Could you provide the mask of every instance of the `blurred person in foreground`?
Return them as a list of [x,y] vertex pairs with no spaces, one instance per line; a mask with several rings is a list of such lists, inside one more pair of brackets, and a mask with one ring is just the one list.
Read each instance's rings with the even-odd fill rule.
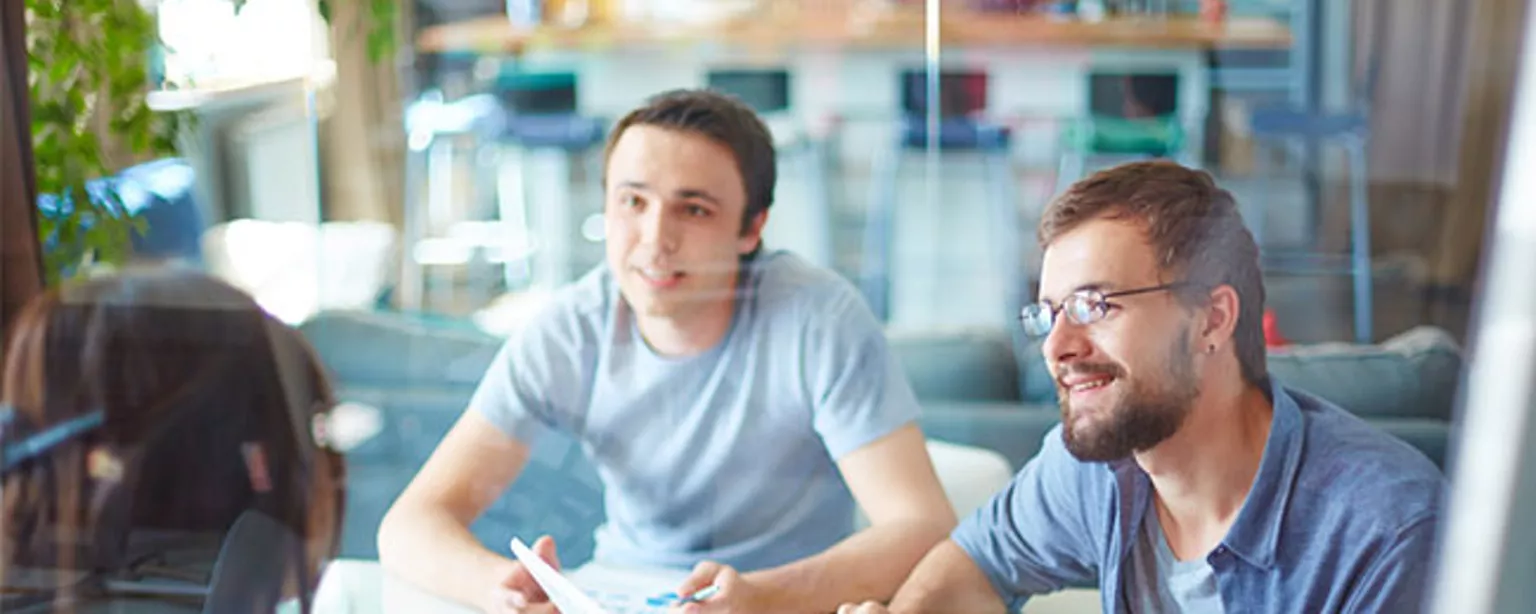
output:
[[0,516],[0,570],[5,612],[239,612],[308,611],[323,564],[335,553],[342,510],[343,459],[324,445],[323,424],[335,400],[319,362],[298,333],[265,313],[249,296],[219,281],[187,270],[140,270],[64,284],[36,298],[21,313],[10,334],[3,375],[3,511]]
[[[711,91],[683,90],[657,95],[619,121],[606,147],[604,215],[606,262],[559,292],[550,305],[509,339],[490,367],[464,413],[385,517],[378,538],[383,566],[429,591],[490,612],[548,611],[545,594],[504,546],[485,548],[467,528],[521,473],[537,440],[555,429],[579,441],[604,482],[606,523],[597,530],[593,566],[693,570],[675,591],[683,596],[713,584],[720,592],[687,608],[704,612],[828,612],[845,601],[888,598],[923,554],[952,530],[956,519],[929,459],[915,396],[887,345],[881,326],[851,283],[788,252],[762,249],[761,238],[773,198],[776,170],[772,135],[753,111],[739,100]],[[555,563],[555,546],[547,536],[533,544],[539,555]],[[855,502],[867,514],[870,527],[853,532]]]
[[[1228,192],[1217,187],[1209,174],[1167,162],[1142,162],[1104,170],[1075,184],[1047,207],[1038,230],[1044,251],[1038,303],[1024,308],[1021,324],[1038,339],[1057,384],[1063,423],[1048,434],[1041,450],[1004,490],[926,556],[889,605],[892,612],[1016,612],[1030,596],[1096,584],[1104,612],[1217,613],[1415,612],[1421,610],[1431,571],[1444,478],[1425,455],[1337,406],[1280,383],[1267,372],[1262,316],[1265,297],[1257,247]],[[841,607],[844,614],[885,612],[878,602]]]

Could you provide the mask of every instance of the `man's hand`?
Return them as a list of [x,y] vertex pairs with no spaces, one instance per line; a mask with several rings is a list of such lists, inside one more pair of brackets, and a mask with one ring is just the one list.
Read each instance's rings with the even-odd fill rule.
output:
[[684,597],[711,586],[719,586],[718,592],[703,600],[672,608],[672,612],[682,614],[769,613],[783,610],[772,605],[772,594],[744,579],[733,567],[707,561],[698,564],[690,575],[677,589],[677,594]]
[[861,604],[845,604],[839,607],[836,614],[889,614],[889,610],[883,605],[872,601],[868,601]]
[[[553,614],[559,611],[548,601],[548,596],[524,565],[516,561],[511,561],[511,565],[500,584],[494,587],[483,610],[489,614]],[[557,570],[561,567],[556,554],[555,540],[548,536],[542,536],[531,545],[531,550]]]

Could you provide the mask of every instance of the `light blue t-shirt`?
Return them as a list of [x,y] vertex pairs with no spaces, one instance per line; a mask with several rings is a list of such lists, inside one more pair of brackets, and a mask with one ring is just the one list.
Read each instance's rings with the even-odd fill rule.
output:
[[1155,510],[1144,511],[1143,528],[1132,551],[1130,571],[1124,575],[1127,585],[1125,593],[1131,614],[1224,614],[1224,609],[1213,568],[1203,556],[1184,561],[1177,560],[1168,543]]
[[677,359],[656,354],[643,340],[609,270],[601,266],[558,293],[551,304],[504,345],[468,406],[529,446],[545,429],[558,428],[578,439],[604,482],[607,522],[597,530],[595,559],[603,563],[687,568],[707,559],[749,570],[778,566],[823,551],[851,533],[854,502],[833,462],[917,419],[917,401],[886,343],[882,329],[852,284],[787,252],[764,252],[743,267],[732,324],[723,341],[703,354]]

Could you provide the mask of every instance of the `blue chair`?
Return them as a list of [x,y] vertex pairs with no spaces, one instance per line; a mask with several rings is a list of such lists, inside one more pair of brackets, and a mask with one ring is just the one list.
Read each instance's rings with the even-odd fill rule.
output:
[[1056,193],[1061,193],[1084,175],[1089,161],[1098,163],[1153,158],[1172,158],[1187,166],[1197,166],[1197,161],[1190,159],[1188,146],[1194,136],[1181,118],[1178,100],[1179,78],[1176,73],[1156,73],[1095,72],[1089,76],[1089,111],[1086,116],[1067,120],[1060,142],[1062,148],[1057,175]]
[[[514,68],[498,76],[496,88],[506,114],[506,121],[498,138],[499,149],[496,186],[496,211],[501,223],[516,226],[511,232],[538,239],[521,247],[529,248],[528,253],[514,253],[519,246],[509,245],[512,253],[504,252],[499,259],[503,262],[503,281],[507,290],[533,286],[552,289],[574,279],[590,264],[578,258],[576,240],[576,205],[569,193],[572,161],[587,165],[584,154],[602,145],[606,135],[606,120],[580,114],[577,109],[577,75],[572,72],[527,72]],[[528,172],[532,155],[553,154],[558,163],[553,173],[532,175]],[[530,179],[536,176],[553,176],[557,182],[546,190],[530,190]],[[529,199],[529,193],[537,193],[539,198]]]
[[[1256,141],[1292,144],[1296,142],[1331,144],[1341,148],[1348,157],[1350,245],[1347,263],[1343,265],[1330,264],[1326,255],[1306,252],[1285,254],[1264,249],[1264,217],[1261,211],[1249,216],[1248,223],[1264,255],[1265,269],[1297,273],[1345,274],[1352,277],[1353,287],[1355,341],[1366,344],[1373,340],[1372,274],[1368,185],[1369,179],[1368,153],[1370,138],[1370,114],[1378,73],[1383,36],[1375,36],[1376,47],[1370,51],[1363,75],[1357,84],[1353,105],[1340,111],[1315,110],[1296,105],[1277,105],[1258,107],[1251,113],[1250,128]],[[1315,227],[1309,234],[1316,236]]]
[[[144,221],[144,232],[130,234],[131,258],[145,260],[174,261],[193,266],[203,265],[201,237],[206,225],[201,207],[195,196],[196,173],[190,163],[180,158],[164,158],[129,167],[114,175],[88,181],[84,187],[92,202],[105,202],[109,190],[115,191],[124,209]],[[43,194],[38,197],[38,212],[41,217],[56,219],[71,211],[74,205],[71,198],[62,198],[54,194]],[[61,236],[44,237],[44,250],[58,249]],[[73,269],[56,272],[66,276],[73,273]]]
[[[780,161],[790,163],[789,169],[799,171],[805,194],[792,198],[775,197],[774,220],[765,230],[765,242],[775,248],[788,248],[820,267],[836,267],[837,251],[833,236],[829,186],[826,177],[829,156],[827,140],[807,125],[807,121],[792,111],[790,74],[787,69],[739,68],[711,69],[704,77],[708,88],[735,96],[755,110],[772,131]],[[781,173],[778,188],[795,183]]]
[[910,71],[902,75],[904,88],[903,113],[895,126],[894,147],[876,155],[871,181],[871,196],[865,221],[858,285],[874,313],[885,323],[891,319],[892,260],[898,186],[904,154],[927,150],[931,140],[939,152],[974,152],[982,155],[988,194],[986,205],[998,251],[997,262],[1003,263],[1006,304],[997,321],[1007,327],[1024,302],[1023,238],[1019,235],[1024,225],[1018,213],[1010,157],[1011,129],[980,117],[984,104],[985,75],[947,72],[940,77],[941,116],[936,134],[930,135],[926,115],[926,80],[922,72]]

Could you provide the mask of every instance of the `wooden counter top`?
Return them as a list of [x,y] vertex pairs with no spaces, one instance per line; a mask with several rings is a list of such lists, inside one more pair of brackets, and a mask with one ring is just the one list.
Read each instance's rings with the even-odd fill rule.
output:
[[[436,26],[424,29],[416,41],[420,52],[513,53],[532,50],[600,50],[618,47],[667,46],[706,44],[787,49],[800,47],[914,50],[924,46],[924,24],[921,12],[893,11],[862,19],[809,14],[737,19],[710,25],[675,26],[639,23],[619,23],[567,28],[549,26],[516,31],[506,18],[498,16]],[[945,13],[940,34],[943,47],[1112,47],[1174,49],[1237,48],[1288,48],[1292,37],[1286,22],[1265,18],[1233,18],[1216,26],[1185,15],[1158,19],[1111,19],[1099,22],[1063,21],[1037,15],[990,15],[960,12]]]

